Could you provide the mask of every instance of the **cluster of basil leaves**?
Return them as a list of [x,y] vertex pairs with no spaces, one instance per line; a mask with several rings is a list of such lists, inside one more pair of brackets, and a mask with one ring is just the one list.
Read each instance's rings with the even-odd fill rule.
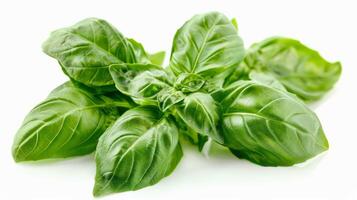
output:
[[140,43],[125,37],[116,29],[104,20],[92,18],[86,19],[72,26],[54,31],[43,45],[44,52],[58,61],[64,73],[69,77],[70,81],[53,90],[46,99],[34,108],[26,117],[14,140],[13,155],[16,162],[29,161],[53,158],[62,158],[87,154],[94,151],[97,169],[94,196],[139,189],[154,184],[171,173],[175,168],[183,155],[180,143],[181,134],[201,148],[208,141],[213,141],[229,148],[234,155],[264,166],[288,166],[305,161],[328,149],[328,143],[318,118],[305,104],[318,99],[331,89],[341,74],[341,66],[339,62],[331,63],[322,58],[318,53],[295,40],[281,37],[270,38],[255,44],[246,50],[238,33],[236,21],[230,20],[221,13],[211,12],[195,16],[186,22],[175,35],[168,67],[161,67],[165,54],[161,52],[152,55],[146,52]]

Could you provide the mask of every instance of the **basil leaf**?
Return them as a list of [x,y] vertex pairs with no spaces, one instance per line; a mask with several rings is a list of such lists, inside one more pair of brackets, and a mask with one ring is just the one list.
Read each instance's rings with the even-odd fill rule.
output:
[[237,19],[236,18],[233,18],[232,17],[231,22],[235,28],[238,33],[238,26]]
[[146,64],[151,63],[150,57],[149,56],[145,50],[142,44],[131,38],[127,40],[129,41],[132,46],[132,47],[136,60],[135,62],[138,63]]
[[166,87],[158,93],[157,97],[158,105],[161,111],[164,112],[168,110],[174,106],[176,104],[184,100],[185,96],[182,92],[172,87]]
[[164,70],[164,69],[159,66],[151,64],[115,64],[110,67],[110,72],[112,76],[116,86],[119,91],[131,97],[138,103],[142,105],[157,105],[157,96],[160,91],[167,87],[170,87],[172,81]]
[[312,101],[318,99],[331,89],[339,78],[341,73],[341,65],[339,62],[331,63],[327,61],[319,55],[319,53],[309,48],[296,40],[282,37],[273,37],[252,45],[247,52],[243,65],[245,65],[252,70],[260,71],[270,74],[278,79],[288,91],[295,94],[302,99],[306,101]]
[[152,64],[140,64],[115,64],[110,67],[110,72],[112,76],[118,90],[123,93],[133,98],[134,101],[141,105],[154,105],[158,106],[163,113],[177,103],[183,100],[185,96],[182,91],[181,91],[173,87],[173,81],[171,77],[164,69],[159,66]]
[[149,64],[149,63],[160,66],[163,64],[165,56],[165,51],[161,51],[151,54],[147,53],[144,48],[142,44],[130,38],[128,40],[132,45],[136,59],[136,63]]
[[100,139],[96,151],[96,159],[97,169],[95,186],[93,192],[95,196],[103,195],[115,192],[122,192],[132,190],[137,190],[154,184],[170,174],[174,169],[182,157],[182,151],[179,142],[178,130],[171,118],[167,118],[155,107],[146,106],[133,108],[122,115],[111,128],[106,131]]
[[227,88],[213,94],[214,98],[221,103],[221,120],[220,125],[221,135],[224,140],[223,144],[230,148],[238,157],[247,159],[255,163],[265,166],[287,166],[302,162],[317,155],[322,152],[327,150],[329,146],[318,118],[303,102],[281,90],[266,86],[255,82],[247,81],[240,81]]
[[174,38],[169,67],[176,76],[180,75],[182,73],[192,73],[199,74],[208,81],[213,82],[212,84],[216,86],[220,86],[223,84],[224,78],[234,70],[242,60],[244,55],[244,49],[242,40],[237,34],[235,27],[227,17],[217,12],[211,12],[209,13],[195,16],[185,23],[177,32]]
[[149,54],[149,59],[151,63],[157,65],[162,66],[164,62],[166,53],[165,51],[161,51],[151,54]]
[[265,73],[253,71],[252,70],[249,74],[249,76],[250,80],[272,87],[278,89],[285,91],[286,91],[286,89],[275,77]]
[[[249,78],[250,73],[252,70],[248,67],[242,63],[237,67],[234,70],[224,81],[223,87],[226,87],[236,82],[236,81],[243,80],[250,80],[250,76]],[[219,87],[218,89],[220,89]]]
[[190,93],[199,91],[204,86],[206,81],[199,75],[195,74],[185,73],[181,73],[177,78],[174,85],[175,88],[185,93]]
[[216,127],[219,119],[218,110],[216,103],[212,97],[209,94],[197,92],[189,95],[180,103],[176,105],[176,110],[181,119],[185,122],[187,126],[194,130],[194,131],[203,135],[207,135],[213,138],[217,141],[222,143],[222,138],[217,132]]
[[49,95],[47,99],[35,107],[31,111],[26,117],[15,137],[13,147],[13,156],[16,162],[54,158],[62,158],[87,154],[92,152],[95,148],[99,137],[116,118],[127,108],[132,107],[126,99],[118,97],[100,96],[95,96],[80,88],[75,87],[69,82],[57,88]]
[[59,29],[51,33],[50,37],[43,43],[43,51],[50,56],[58,60],[62,66],[64,71],[71,79],[91,87],[99,87],[112,86],[114,89],[114,83],[109,73],[109,65],[117,63],[135,63],[137,61],[133,47],[129,41],[116,29],[104,20],[93,18],[88,18],[70,27]]

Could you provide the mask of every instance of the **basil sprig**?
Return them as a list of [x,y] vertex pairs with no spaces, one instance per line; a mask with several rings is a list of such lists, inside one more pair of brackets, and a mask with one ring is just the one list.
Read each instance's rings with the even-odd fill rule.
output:
[[180,138],[188,140],[198,146],[199,150],[206,149],[214,142],[229,148],[234,155],[263,166],[289,166],[306,161],[329,148],[328,142],[318,117],[305,103],[319,99],[333,87],[341,73],[341,63],[329,63],[316,52],[296,40],[280,37],[274,37],[255,44],[245,51],[242,40],[238,34],[237,21],[217,12],[211,12],[191,17],[175,34],[168,66],[163,67],[165,52],[160,52],[153,54],[147,53],[141,43],[126,37],[104,20],[92,18],[86,19],[72,26],[54,31],[43,45],[44,52],[57,60],[64,73],[69,77],[70,81],[53,90],[46,99],[29,112],[15,137],[13,148],[13,156],[16,162],[61,158],[83,155],[95,151],[96,173],[93,194],[99,196],[115,192],[121,192],[140,189],[154,184],[172,173],[182,158],[182,152]]

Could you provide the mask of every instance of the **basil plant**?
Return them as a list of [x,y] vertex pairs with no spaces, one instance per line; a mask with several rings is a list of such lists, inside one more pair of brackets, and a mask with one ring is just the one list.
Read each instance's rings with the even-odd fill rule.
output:
[[137,190],[154,184],[172,173],[183,156],[180,140],[187,139],[202,149],[208,140],[227,147],[235,156],[263,166],[289,166],[306,161],[329,148],[328,142],[318,117],[305,103],[320,98],[333,87],[342,72],[340,62],[331,63],[322,58],[318,53],[293,39],[278,37],[270,38],[254,45],[246,51],[238,34],[236,19],[230,20],[223,14],[216,12],[211,12],[192,17],[178,29],[174,37],[168,66],[163,68],[164,52],[148,54],[139,42],[125,37],[116,29],[104,20],[92,18],[86,19],[72,26],[54,31],[43,45],[44,52],[58,61],[61,68],[71,80],[57,88],[28,114],[15,137],[13,148],[13,155],[16,162],[55,158],[62,158],[87,154],[95,151],[96,173],[93,194],[99,196],[111,193]]

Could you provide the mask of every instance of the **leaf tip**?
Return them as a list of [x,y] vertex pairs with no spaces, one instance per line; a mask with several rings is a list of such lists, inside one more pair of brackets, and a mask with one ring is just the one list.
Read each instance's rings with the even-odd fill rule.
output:
[[113,192],[111,189],[110,184],[110,182],[108,182],[108,179],[110,179],[110,176],[105,176],[99,175],[101,174],[97,172],[95,179],[95,183],[93,188],[92,193],[94,197],[98,197],[107,195]]
[[327,141],[326,137],[323,145],[324,149],[322,150],[327,151],[328,150],[330,146],[328,140]]
[[236,18],[232,18],[231,21],[232,24],[237,32],[238,32],[238,26],[237,19]]
[[19,151],[19,147],[17,146],[13,146],[12,149],[12,154],[13,160],[17,163],[25,161],[23,157],[21,155],[20,157]]
[[96,181],[94,186],[93,189],[92,193],[94,197],[98,197],[102,196],[106,194],[104,190],[103,191],[103,187],[101,183],[98,183],[98,181]]

